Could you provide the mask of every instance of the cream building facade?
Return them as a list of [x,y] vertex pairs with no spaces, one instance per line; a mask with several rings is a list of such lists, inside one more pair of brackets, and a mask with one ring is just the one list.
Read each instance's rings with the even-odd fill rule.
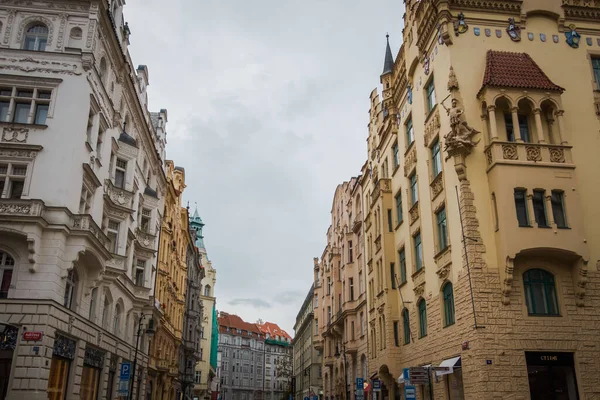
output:
[[383,89],[380,97],[375,89],[370,96],[368,158],[362,172],[369,320],[369,377],[383,382],[378,398],[398,398],[408,382],[402,376],[404,368],[418,367],[429,374],[431,384],[416,384],[418,399],[510,398],[521,399],[566,399],[593,398],[600,395],[597,365],[599,343],[593,322],[600,318],[597,301],[600,231],[596,223],[600,164],[595,154],[600,121],[600,3],[565,0],[421,1],[407,1],[402,46],[395,59],[388,44],[381,81]]
[[322,370],[324,399],[340,398],[355,399],[355,378],[367,378],[368,365],[367,350],[367,295],[365,283],[367,274],[363,248],[364,239],[362,203],[363,205],[362,187],[358,178],[352,178],[349,182],[345,182],[337,187],[332,203],[331,224],[327,232],[327,245],[320,259],[314,258],[314,304],[315,332],[314,345],[317,350],[323,352],[323,366]]
[[147,107],[148,67],[134,67],[127,49],[129,32],[123,16],[123,0],[111,1],[35,1],[31,2],[5,1],[0,7],[2,38],[0,45],[0,166],[2,193],[0,200],[0,365],[0,399],[76,399],[115,398],[118,384],[118,371],[122,361],[137,361],[132,388],[134,396],[141,396],[146,388],[147,355],[152,309],[151,299],[155,281],[157,238],[162,217],[166,182],[163,168],[167,115],[166,110],[151,114]]

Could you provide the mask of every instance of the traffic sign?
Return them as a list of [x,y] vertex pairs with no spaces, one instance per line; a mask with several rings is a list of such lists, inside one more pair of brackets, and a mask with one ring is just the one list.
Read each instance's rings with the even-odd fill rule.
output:
[[120,379],[125,381],[129,381],[131,373],[131,363],[127,361],[123,361],[121,365],[120,372]]
[[127,380],[120,380],[119,382],[118,391],[118,395],[121,396],[127,397],[129,393],[129,381]]
[[405,400],[415,400],[417,399],[416,394],[416,390],[415,386],[407,385],[405,387],[404,393],[405,391]]
[[356,388],[359,389],[364,389],[364,379],[362,378],[356,378]]
[[373,391],[380,391],[381,389],[381,381],[377,379],[375,380],[373,380]]

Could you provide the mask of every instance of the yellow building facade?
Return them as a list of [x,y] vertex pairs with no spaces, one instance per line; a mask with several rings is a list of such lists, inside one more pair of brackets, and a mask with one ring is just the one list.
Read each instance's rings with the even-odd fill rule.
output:
[[322,362],[323,394],[324,398],[341,398],[354,399],[354,383],[356,378],[364,378],[367,373],[367,305],[365,282],[366,272],[363,254],[362,223],[362,188],[357,178],[353,178],[337,187],[332,203],[331,224],[327,232],[327,245],[320,259],[314,258],[314,317],[315,323],[313,344],[318,351],[322,352]]
[[176,167],[171,160],[166,160],[167,192],[165,198],[165,210],[160,235],[159,258],[159,268],[156,282],[155,321],[157,321],[156,333],[151,343],[149,373],[152,390],[152,400],[156,399],[175,400],[181,391],[180,372],[180,365],[183,365],[182,334],[184,319],[187,271],[186,257],[188,247],[191,243],[187,210],[182,207],[182,195],[185,188],[185,174],[183,168]]
[[[600,340],[597,335],[599,296],[600,234],[597,205],[600,194],[600,163],[597,154],[600,125],[600,5],[599,1],[552,0],[406,0],[402,46],[394,59],[389,44],[385,54],[381,97],[375,89],[370,96],[368,156],[359,181],[362,186],[368,315],[369,379],[383,383],[377,398],[404,398],[404,388],[413,382],[419,399],[577,399],[600,397]],[[427,372],[430,384],[404,378],[404,367]]]

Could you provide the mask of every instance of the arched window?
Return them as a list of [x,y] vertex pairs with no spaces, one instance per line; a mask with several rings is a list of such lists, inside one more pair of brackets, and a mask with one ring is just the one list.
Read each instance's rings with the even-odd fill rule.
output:
[[38,51],[45,51],[48,35],[48,29],[45,25],[41,24],[36,24],[29,27],[26,32],[23,47],[25,50]]
[[77,274],[74,268],[69,271],[66,280],[66,285],[64,295],[64,306],[70,309],[75,306],[74,300],[75,296],[77,281]]
[[8,293],[10,288],[13,272],[14,265],[15,263],[13,258],[7,253],[0,251],[0,299],[4,299],[8,297]]
[[453,287],[452,283],[448,282],[443,288],[444,315],[444,326],[454,325],[455,321],[454,297],[453,294]]
[[120,333],[120,325],[121,321],[122,309],[121,305],[118,302],[115,307],[113,331],[114,334],[117,335]]
[[419,302],[418,301],[419,321],[419,337],[421,338],[427,335],[427,315],[426,304],[425,300],[421,298]]
[[405,344],[409,344],[411,340],[410,323],[409,315],[409,311],[405,308],[402,313],[403,325],[403,343]]
[[559,315],[558,304],[554,276],[550,273],[541,269],[530,269],[523,274],[523,282],[527,307],[529,315]]
[[204,295],[208,297],[210,297],[211,293],[211,289],[210,285],[206,285],[204,289]]

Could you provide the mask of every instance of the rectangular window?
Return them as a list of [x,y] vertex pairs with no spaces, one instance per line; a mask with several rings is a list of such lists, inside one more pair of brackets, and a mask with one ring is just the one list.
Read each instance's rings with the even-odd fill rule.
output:
[[564,192],[557,190],[552,190],[551,197],[552,210],[553,214],[554,220],[558,228],[567,228],[567,222],[564,203]]
[[433,78],[432,78],[426,87],[427,105],[427,113],[431,112],[436,104],[436,99],[434,82]]
[[314,308],[317,308],[318,306],[318,294],[315,294],[314,297]]
[[363,276],[363,275],[362,271],[359,271],[359,294],[360,294],[364,293],[365,289],[364,281]]
[[409,118],[406,123],[406,131],[407,149],[414,141],[414,132],[412,120],[413,119]]
[[350,301],[353,301],[354,299],[354,289],[353,278],[349,278],[349,297]]
[[398,321],[394,321],[393,324],[394,342],[395,346],[398,347],[399,345],[399,323]]
[[51,96],[51,92],[47,90],[33,89],[21,89],[13,87],[0,88],[0,121],[5,122],[12,122],[24,124],[45,124],[48,114]]
[[392,212],[392,209],[388,209],[387,211],[388,227],[389,232],[393,232]]
[[392,149],[393,155],[393,166],[395,170],[399,165],[399,149],[398,144],[396,141],[393,145]]
[[364,312],[361,312],[360,315],[361,332],[361,336],[364,336],[366,332],[366,322]]
[[330,295],[331,293],[331,278],[329,277],[327,277],[327,295]]
[[348,241],[348,253],[349,263],[352,263],[353,261],[353,245],[352,241]]
[[592,59],[592,64],[594,76],[594,78],[596,82],[596,90],[600,90],[600,57],[595,57],[593,58]]
[[313,320],[315,321],[315,335],[318,335],[319,331],[319,328],[318,319]]
[[395,263],[393,262],[392,262],[390,264],[390,271],[391,285],[392,289],[396,289],[397,285],[396,284]]
[[516,210],[517,219],[520,227],[526,227],[530,226],[528,218],[527,206],[526,199],[526,189],[514,189],[514,198]]
[[396,208],[397,220],[397,224],[399,224],[403,221],[402,206],[402,197],[400,192],[396,195],[395,200]]
[[438,238],[439,252],[447,248],[448,244],[447,225],[445,207],[436,213],[437,227]]
[[421,238],[420,233],[418,233],[413,239],[414,243],[415,259],[415,263],[416,271],[420,271],[423,267],[423,256]]
[[149,209],[143,208],[141,214],[141,220],[140,224],[141,230],[145,232],[149,232],[150,228],[151,214],[151,210]]
[[[522,140],[525,142],[530,142],[529,128],[527,116],[520,114],[518,117],[519,128]],[[507,141],[514,142],[516,139],[514,130],[514,126],[512,118],[512,114],[506,113],[504,116],[507,135]]]
[[92,192],[87,186],[83,185],[80,198],[79,213],[82,214],[89,214],[91,209],[93,196]]
[[436,140],[431,148],[432,166],[432,178],[434,178],[438,176],[442,171],[442,162],[441,157],[440,144],[439,140]]
[[418,201],[418,191],[417,178],[416,173],[415,173],[410,176],[410,182],[411,206],[414,206]]
[[27,173],[28,166],[23,164],[3,163],[5,164],[0,164],[0,192],[2,198],[16,199],[20,199],[23,193],[25,180]]
[[137,260],[136,264],[135,275],[135,284],[138,286],[144,286],[146,261],[144,260]]
[[116,254],[118,250],[118,242],[120,223],[116,221],[112,220],[109,220],[108,223],[107,234],[107,238],[108,236],[110,244],[109,249],[109,251]]
[[118,157],[116,161],[115,174],[115,186],[119,188],[124,189],[125,188],[127,161],[119,158]]
[[404,248],[399,251],[400,272],[400,283],[402,284],[406,282],[407,281],[406,266],[405,252]]
[[533,205],[535,220],[539,228],[540,227],[548,227],[546,211],[545,204],[545,190],[533,190]]

